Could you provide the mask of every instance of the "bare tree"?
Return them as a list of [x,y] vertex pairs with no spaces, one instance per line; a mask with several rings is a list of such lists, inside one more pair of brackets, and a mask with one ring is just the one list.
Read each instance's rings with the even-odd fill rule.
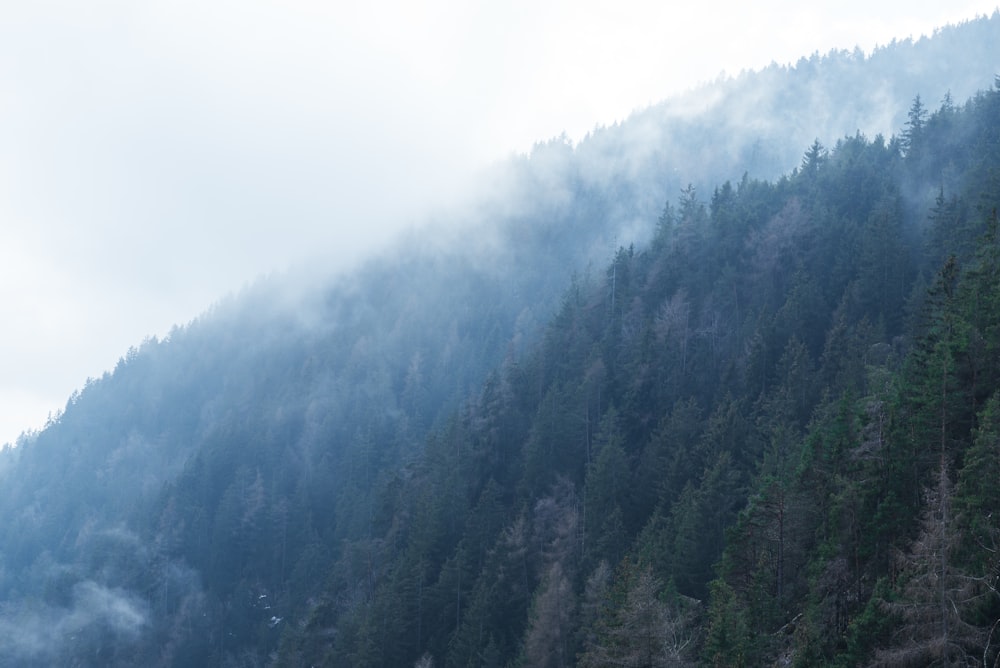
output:
[[572,649],[572,622],[576,601],[571,585],[563,572],[559,562],[555,562],[550,568],[532,608],[530,625],[525,638],[524,655],[524,665],[534,668],[562,668],[573,664]]
[[957,567],[952,558],[960,538],[951,511],[953,492],[946,459],[943,455],[939,466],[936,487],[926,490],[926,507],[921,519],[921,529],[908,554],[899,556],[903,582],[899,600],[882,602],[884,609],[900,620],[889,647],[877,651],[874,665],[881,666],[978,666],[986,639],[984,630],[966,621],[965,616],[970,606],[980,594],[976,579],[968,576]]
[[688,655],[694,636],[692,621],[669,605],[661,597],[661,584],[647,567],[630,576],[624,601],[616,608],[608,611],[599,624],[600,632],[589,642],[585,652],[580,658],[579,665],[584,668],[611,667],[634,668],[661,668],[693,665]]

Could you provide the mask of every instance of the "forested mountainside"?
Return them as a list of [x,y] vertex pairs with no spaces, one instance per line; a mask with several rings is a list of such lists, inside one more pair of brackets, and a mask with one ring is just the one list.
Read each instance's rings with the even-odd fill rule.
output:
[[606,271],[574,281],[538,347],[492,374],[478,397],[428,438],[424,457],[385,479],[369,516],[368,534],[345,544],[307,618],[285,630],[278,665],[606,666],[611,665],[995,665],[998,645],[1000,544],[1000,282],[1000,79],[997,89],[978,95],[960,108],[946,104],[930,114],[914,103],[906,131],[891,141],[855,135],[827,150],[815,142],[789,178],[721,184],[703,201],[691,190],[664,210],[656,236],[646,249],[622,248]]
[[[575,148],[557,139],[505,167],[503,186],[457,241],[408,239],[400,251],[346,277],[307,289],[282,277],[262,281],[161,341],[150,340],[124,357],[114,372],[89,382],[45,429],[2,453],[0,496],[0,665],[658,665],[700,661],[711,664],[916,662],[946,650],[992,662],[997,611],[994,549],[997,347],[995,220],[1000,92],[991,89],[958,104],[943,71],[962,81],[966,53],[985,52],[983,87],[999,68],[995,17],[960,26],[964,51],[894,103],[907,120],[896,137],[847,132],[829,145],[804,140],[783,177],[725,177],[734,156],[764,138],[755,128],[683,147],[676,138],[693,136],[692,118],[665,112],[648,150],[638,141],[655,110],[593,135]],[[821,118],[828,99],[803,96],[795,119]],[[879,54],[931,52],[931,40],[890,46]],[[611,254],[613,238],[637,240]],[[797,67],[771,76],[808,77]],[[942,96],[932,108],[915,95]],[[765,97],[790,94],[775,83]]]
[[614,185],[619,215],[655,220],[666,200],[674,201],[679,189],[691,184],[706,193],[727,180],[738,182],[746,172],[751,178],[777,179],[796,166],[804,148],[817,139],[827,145],[860,131],[868,136],[897,134],[905,125],[910,101],[918,94],[929,108],[935,108],[946,96],[962,102],[989,84],[998,67],[997,36],[1000,14],[941,29],[929,37],[902,40],[877,48],[867,56],[857,48],[804,57],[792,66],[773,64],[761,71],[744,72],[638,111],[623,123],[595,130],[578,148],[576,163],[580,181]]

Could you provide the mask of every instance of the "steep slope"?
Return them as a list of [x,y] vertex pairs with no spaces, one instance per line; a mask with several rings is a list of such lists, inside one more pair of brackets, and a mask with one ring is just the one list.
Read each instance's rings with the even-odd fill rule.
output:
[[[959,109],[949,105],[911,123],[901,139],[846,137],[828,153],[813,144],[793,176],[772,183],[747,179],[718,187],[707,204],[686,191],[677,206],[668,206],[648,250],[621,249],[606,272],[572,285],[540,346],[491,377],[478,398],[429,438],[423,457],[384,484],[369,533],[345,545],[306,624],[287,629],[277,664],[501,666],[626,665],[861,665],[874,660],[890,665],[975,665],[996,655],[988,637],[1000,615],[997,551],[1000,526],[993,517],[1000,453],[996,447],[996,401],[1000,388],[1000,83]],[[949,184],[934,203],[916,207],[908,197],[930,179]],[[935,240],[945,227],[956,253],[940,267]]]
[[[149,341],[123,358],[114,372],[88,383],[50,426],[3,453],[0,656],[8,664],[169,665],[262,663],[281,647],[281,661],[319,654],[358,666],[369,660],[399,665],[430,649],[441,659],[459,639],[451,630],[473,623],[461,602],[475,596],[476,568],[501,529],[509,530],[511,555],[537,530],[562,540],[543,556],[552,599],[584,571],[560,560],[569,547],[565,513],[579,499],[581,482],[605,455],[615,497],[622,463],[615,448],[597,447],[620,437],[633,444],[682,397],[706,412],[726,377],[749,375],[766,387],[784,339],[757,341],[754,317],[790,329],[778,316],[796,279],[786,264],[832,239],[798,238],[803,215],[788,193],[822,191],[819,150],[794,179],[771,184],[751,178],[718,190],[708,213],[690,188],[676,209],[661,209],[687,182],[711,186],[752,169],[769,176],[793,168],[810,140],[867,128],[872,111],[865,96],[851,95],[837,126],[819,127],[786,158],[795,133],[776,141],[780,127],[718,122],[746,104],[755,82],[770,81],[758,98],[798,119],[827,117],[828,100],[840,93],[799,94],[827,86],[823,70],[802,65],[723,82],[691,94],[713,99],[709,114],[680,113],[681,101],[648,110],[618,126],[599,130],[575,148],[557,139],[497,169],[489,191],[456,236],[430,243],[417,234],[356,274],[305,288],[289,277],[264,280],[161,341]],[[976,54],[986,82],[999,65],[996,16],[943,32],[963,46],[944,59],[925,42],[895,44],[869,59],[852,59],[860,79],[878,59],[897,53],[912,66],[926,56],[941,65],[885,107],[906,110],[915,94],[940,95],[969,72],[967,57]],[[848,192],[830,215],[851,215],[848,235],[875,263],[881,248],[854,228],[867,220],[879,189],[867,183],[891,165],[900,146],[857,139],[846,142],[870,163],[832,186]],[[544,566],[523,558],[519,589],[509,592],[510,622],[493,640],[498,656],[514,656],[527,618],[524,613]],[[595,522],[594,512],[583,518],[598,564],[638,529],[643,516],[631,506]],[[880,278],[870,266],[855,309],[892,334],[901,331],[900,294],[866,291]],[[722,548],[721,517],[710,546],[694,547],[684,594],[704,596],[707,567]],[[682,340],[680,374],[665,360],[654,374],[636,354],[637,341],[673,341]],[[843,247],[843,258],[824,257],[825,307],[842,298],[852,247]],[[922,211],[942,179],[932,159],[923,178],[906,181],[917,197],[896,202],[906,214]],[[587,278],[587,263],[605,264],[616,239],[654,240],[650,252],[618,252],[608,283]],[[509,414],[484,411],[474,430],[452,414],[486,380],[483,405],[511,406]],[[632,504],[649,511],[661,469],[651,465]],[[394,595],[416,587],[417,614],[398,627]],[[826,322],[800,336],[814,360],[824,341]],[[663,310],[661,330],[653,336],[644,323],[644,308]],[[553,312],[558,313],[540,352],[524,357]],[[749,229],[762,235],[751,243],[760,258],[737,258]],[[564,485],[552,487],[569,451],[576,462]],[[508,522],[515,503],[530,505],[521,527]],[[572,272],[581,274],[563,308],[556,307]],[[606,419],[610,396],[630,397],[616,402],[620,418]],[[699,464],[679,466],[671,476],[699,475]],[[835,54],[806,63],[835,64],[847,56]],[[481,533],[469,548],[465,523]],[[750,346],[760,368],[739,356]],[[575,451],[581,433],[594,450]],[[754,145],[773,151],[763,164]],[[917,270],[898,268],[900,284]],[[540,521],[539,503],[551,513]]]

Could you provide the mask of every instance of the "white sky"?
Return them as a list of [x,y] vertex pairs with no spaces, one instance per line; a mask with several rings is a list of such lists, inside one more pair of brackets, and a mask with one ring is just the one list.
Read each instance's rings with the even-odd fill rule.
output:
[[285,0],[0,0],[0,377],[0,443],[14,440],[23,429],[39,427],[88,378],[111,368],[128,347],[190,320],[222,296],[256,277],[311,257],[341,267],[377,246],[431,205],[455,197],[478,167],[563,132],[577,140],[596,125],[622,120],[632,111],[717,77],[836,48],[870,48],[993,11],[997,0],[918,0],[879,2],[852,0],[669,3],[628,0],[463,0],[332,2]]

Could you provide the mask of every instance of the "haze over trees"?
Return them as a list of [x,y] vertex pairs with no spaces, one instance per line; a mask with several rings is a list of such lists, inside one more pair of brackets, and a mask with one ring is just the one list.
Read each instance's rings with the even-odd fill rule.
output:
[[503,183],[456,238],[407,239],[397,252],[332,283],[305,286],[282,277],[263,280],[168,336],[129,350],[112,373],[88,382],[55,420],[0,455],[0,665],[446,666],[891,665],[996,665],[1000,641],[1000,222],[1000,15],[873,53],[834,53],[726,81],[675,102],[651,108],[580,143],[552,139],[498,171]]

